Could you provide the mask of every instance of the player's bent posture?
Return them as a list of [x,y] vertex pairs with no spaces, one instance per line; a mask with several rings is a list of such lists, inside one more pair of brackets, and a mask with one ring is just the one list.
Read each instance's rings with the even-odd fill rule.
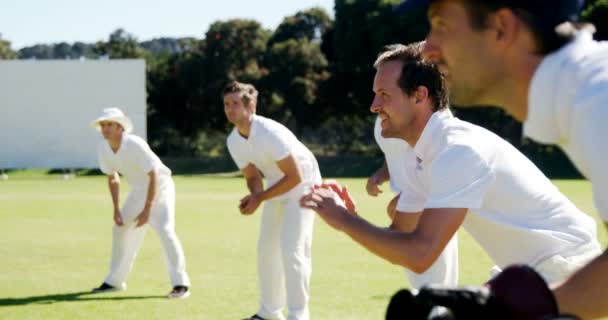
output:
[[[455,118],[447,110],[447,98],[441,74],[436,66],[421,60],[421,43],[407,46],[396,45],[381,53],[375,64],[377,69],[373,87],[375,95],[371,108],[382,120],[382,136],[402,138],[414,149],[404,160],[409,180],[400,194],[400,211],[419,216],[419,222],[413,231],[405,232],[377,227],[357,216],[334,200],[334,188],[324,186],[316,188],[300,200],[303,206],[314,210],[331,226],[345,233],[376,255],[419,273],[429,268],[461,225],[470,233],[500,268],[516,263],[524,263],[534,267],[550,283],[564,278],[600,253],[599,244],[596,239],[596,224],[591,218],[576,208],[542,173],[535,165],[510,144],[494,134],[482,128]],[[339,192],[341,198],[350,203],[348,192]]]
[[[106,141],[101,143],[98,148],[99,165],[102,172],[107,175],[114,211],[113,215],[112,252],[109,273],[100,287],[93,289],[94,293],[122,290],[126,289],[126,279],[132,267],[138,251],[143,241],[147,225],[151,226],[159,236],[165,262],[173,289],[169,294],[168,298],[185,298],[189,296],[190,281],[186,271],[184,254],[179,240],[175,232],[175,188],[170,171],[153,152],[145,141],[139,137],[130,133],[133,127],[131,120],[119,109],[115,108],[103,109],[103,114],[92,122],[92,126],[99,130]],[[120,182],[119,173],[126,179],[131,188],[122,208],[119,208],[119,188]]]
[[[400,208],[404,205],[400,200],[401,190],[407,190],[408,179],[407,166],[405,160],[415,151],[404,140],[396,138],[384,138],[381,133],[381,118],[377,117],[374,128],[374,136],[377,143],[383,152],[385,159],[384,165],[380,168],[368,179],[366,187],[367,193],[374,197],[383,192],[380,186],[386,181],[390,182],[390,189],[398,194],[387,205],[387,213],[391,221],[390,228],[405,232],[410,232],[416,228],[419,216],[408,214]],[[415,273],[405,267],[405,271],[411,286],[415,289],[419,289],[423,286],[431,284],[438,285],[454,286],[458,285],[458,248],[457,235],[455,234],[429,269],[420,274]]]
[[[313,185],[321,182],[321,177],[316,159],[310,151],[282,124],[256,114],[258,92],[253,85],[233,81],[226,86],[223,93],[224,110],[228,121],[235,126],[227,139],[228,149],[233,159],[244,175],[250,194],[241,199],[239,207],[241,214],[250,215],[264,202],[258,242],[258,269],[260,300],[260,308],[249,320],[272,319],[284,319],[282,312],[285,302],[287,306],[287,319],[304,320],[310,319],[308,305],[311,268],[311,248],[314,214],[299,206],[299,199]],[[267,181],[266,190],[260,171]]]
[[[605,123],[608,114],[608,42],[593,41],[591,26],[576,23],[584,1],[578,0],[510,1],[482,0],[407,0],[402,7],[406,9],[413,5],[430,4],[427,12],[432,28],[426,39],[425,56],[436,62],[447,75],[453,103],[460,105],[498,105],[523,123],[524,134],[535,140],[560,146],[580,171],[592,183],[594,203],[601,217],[608,226],[608,172],[605,165],[608,154],[608,145],[605,140],[608,135],[608,127]],[[588,318],[608,316],[608,303],[595,297],[604,296],[608,285],[608,251],[554,290],[560,311]]]

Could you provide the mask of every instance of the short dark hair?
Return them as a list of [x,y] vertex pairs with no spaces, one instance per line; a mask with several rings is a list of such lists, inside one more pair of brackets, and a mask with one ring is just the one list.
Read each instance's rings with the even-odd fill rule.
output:
[[375,69],[386,62],[393,61],[400,61],[403,63],[400,77],[397,82],[402,91],[408,95],[413,94],[419,86],[423,86],[427,88],[433,105],[433,112],[447,108],[449,103],[448,96],[443,76],[436,65],[423,59],[422,52],[424,42],[418,42],[407,45],[399,44],[392,44],[384,47],[382,52],[378,56],[374,64]]
[[573,39],[579,26],[571,21],[569,28],[565,28],[561,33],[556,30],[557,25],[553,25],[544,21],[524,8],[516,7],[506,3],[512,1],[496,0],[461,0],[469,17],[469,23],[474,30],[480,31],[487,28],[487,19],[490,14],[504,8],[509,8],[524,24],[531,32],[534,38],[537,48],[537,53],[543,55],[550,53],[559,49]]
[[233,80],[228,83],[224,88],[222,98],[228,94],[235,93],[235,92],[240,93],[242,99],[245,105],[249,104],[250,101],[254,102],[254,105],[257,104],[258,92],[256,88],[251,84],[243,83]]

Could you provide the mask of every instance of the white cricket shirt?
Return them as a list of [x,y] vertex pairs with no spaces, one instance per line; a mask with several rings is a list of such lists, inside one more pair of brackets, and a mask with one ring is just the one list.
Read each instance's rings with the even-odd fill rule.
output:
[[469,208],[463,226],[485,250],[498,266],[502,268],[515,263],[523,263],[533,266],[547,258],[559,254],[566,255],[575,254],[580,247],[597,243],[595,222],[571,203],[532,162],[506,141],[486,129],[458,119],[446,113],[436,112],[430,119],[414,148],[417,159],[408,168],[407,189],[403,190],[396,210],[408,212],[416,212],[428,208]]
[[[284,159],[290,155],[294,156],[303,176],[300,185],[309,185],[321,182],[321,177],[315,157],[295,136],[291,131],[281,124],[273,120],[254,114],[251,126],[249,137],[244,139],[235,127],[227,138],[227,144],[230,155],[239,169],[243,169],[250,163],[256,166],[263,174],[269,187],[277,183],[284,175],[278,166],[276,162]],[[276,198],[282,198],[302,195],[293,191],[298,188],[294,189]]]
[[545,57],[535,72],[530,85],[528,100],[528,115],[523,127],[525,135],[541,143],[559,145],[585,177],[591,181],[596,208],[604,221],[608,221],[608,170],[606,165],[608,156],[608,42],[598,42],[593,40],[589,32],[581,31],[573,41],[558,51]]
[[116,172],[120,173],[133,188],[147,188],[149,184],[149,178],[148,173],[153,170],[157,170],[157,173],[161,176],[171,176],[171,171],[161,161],[157,155],[152,151],[147,143],[141,138],[132,134],[123,134],[120,147],[115,154],[108,143],[104,141],[98,145],[98,156],[100,169],[105,175],[110,175]]

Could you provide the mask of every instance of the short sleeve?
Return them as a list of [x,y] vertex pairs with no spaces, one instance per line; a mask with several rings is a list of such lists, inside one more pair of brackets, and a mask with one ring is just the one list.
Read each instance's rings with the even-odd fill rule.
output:
[[[608,145],[605,138],[608,137],[608,125],[605,124],[608,117],[608,80],[603,83],[606,88],[602,91],[595,90],[596,94],[589,94],[580,99],[575,107],[576,112],[571,115],[571,121],[572,121],[570,142],[574,153],[575,163],[580,161],[583,165],[580,168],[592,184],[594,203],[599,214],[603,220],[608,222],[608,171],[606,165],[606,159],[608,159]],[[588,91],[593,92],[590,88]]]
[[272,159],[276,162],[284,159],[291,154],[291,149],[288,137],[283,135],[278,131],[271,131],[267,133],[264,146],[267,148],[270,155]]
[[112,175],[117,171],[110,167],[106,159],[103,148],[103,145],[100,144],[98,148],[98,161],[100,170],[106,175]]
[[249,162],[238,148],[238,146],[236,142],[229,136],[227,140],[227,145],[229,153],[232,159],[237,166],[239,170],[241,170],[245,168],[249,163]]
[[400,196],[395,209],[399,212],[409,212],[411,213],[420,212],[424,210],[426,202],[426,197],[422,194],[420,192],[416,192],[412,189],[407,189],[400,191]]
[[429,195],[424,208],[461,208],[476,209],[480,208],[484,197],[487,191],[495,179],[495,176],[490,166],[480,153],[470,146],[464,145],[454,145],[441,152],[433,163],[431,169],[430,190]]
[[146,173],[147,173],[155,169],[155,158],[154,154],[147,143],[142,139],[133,139],[133,151],[135,155],[136,164],[140,168]]

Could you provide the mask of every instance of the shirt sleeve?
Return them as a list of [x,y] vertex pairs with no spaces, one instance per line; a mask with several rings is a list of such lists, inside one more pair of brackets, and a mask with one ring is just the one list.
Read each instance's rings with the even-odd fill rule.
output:
[[400,196],[396,206],[396,211],[403,213],[415,213],[423,211],[425,207],[426,201],[426,197],[421,193],[408,188],[400,192]]
[[232,159],[237,166],[239,170],[241,170],[245,168],[249,163],[249,162],[239,151],[233,140],[229,137],[227,141],[227,145],[229,153]]
[[495,176],[490,166],[484,158],[475,150],[472,147],[464,145],[455,145],[448,148],[441,153],[433,163],[431,170],[431,179],[429,196],[426,202],[425,208],[459,208],[476,209],[480,208],[485,194],[495,179]]
[[271,131],[266,136],[265,146],[268,150],[272,159],[276,162],[284,159],[291,154],[291,150],[289,142],[289,139],[277,131]]
[[606,162],[608,158],[608,143],[605,141],[608,136],[608,125],[605,123],[608,118],[608,81],[604,81],[603,91],[595,90],[586,90],[590,92],[597,92],[595,95],[591,93],[587,94],[575,107],[576,113],[571,115],[573,123],[571,130],[572,135],[569,142],[575,150],[575,156],[581,160],[573,162],[580,162],[584,164],[581,170],[592,184],[594,203],[599,214],[604,221],[608,222],[608,171],[606,166]]
[[156,168],[155,156],[148,144],[142,139],[134,139],[134,150],[136,163],[138,167],[142,169],[146,173],[148,173]]
[[100,170],[106,175],[112,175],[117,171],[113,169],[112,169],[107,162],[103,151],[102,145],[101,144],[98,148],[98,161]]

